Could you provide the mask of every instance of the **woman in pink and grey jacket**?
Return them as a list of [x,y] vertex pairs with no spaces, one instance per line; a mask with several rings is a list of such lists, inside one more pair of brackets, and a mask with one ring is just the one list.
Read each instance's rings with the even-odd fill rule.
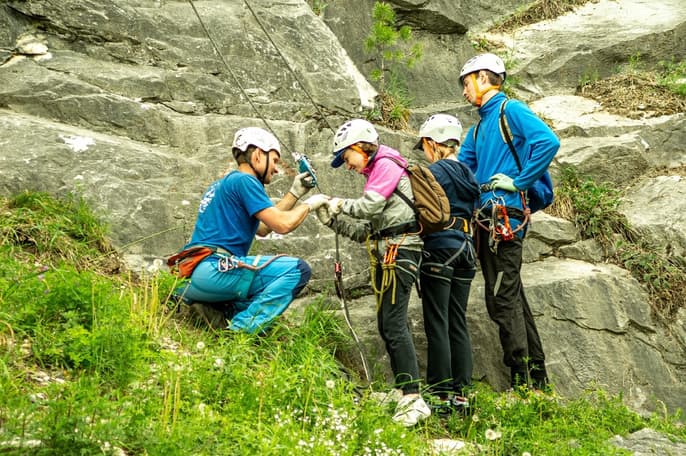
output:
[[362,196],[355,199],[330,198],[327,206],[321,207],[317,214],[320,220],[336,232],[355,241],[367,243],[370,254],[372,284],[377,298],[377,326],[389,356],[396,386],[402,390],[404,396],[398,403],[393,420],[405,426],[412,426],[432,413],[419,393],[420,378],[415,348],[407,320],[408,305],[411,291],[417,279],[419,262],[423,243],[419,236],[413,209],[395,193],[396,189],[412,200],[413,196],[409,179],[403,166],[407,163],[398,151],[384,145],[379,145],[379,136],[372,124],[362,119],[353,119],[343,124],[334,135],[332,168],[338,168],[345,163],[347,168],[364,176],[366,180]]

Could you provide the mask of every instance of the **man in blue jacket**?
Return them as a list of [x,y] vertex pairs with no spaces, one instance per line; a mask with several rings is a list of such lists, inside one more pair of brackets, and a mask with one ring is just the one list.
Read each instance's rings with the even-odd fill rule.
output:
[[[527,385],[530,379],[535,389],[544,389],[548,381],[542,344],[521,282],[522,244],[526,231],[529,210],[526,205],[526,191],[544,174],[559,148],[559,140],[549,127],[522,102],[515,100],[508,101],[504,114],[510,132],[501,132],[500,113],[501,105],[509,99],[499,90],[507,77],[504,62],[495,54],[476,55],[465,63],[459,75],[465,99],[477,108],[481,120],[466,133],[458,158],[473,171],[482,190],[478,206],[476,238],[478,256],[485,282],[485,299],[490,318],[498,325],[500,341],[504,354],[504,364],[510,368],[511,386]],[[521,165],[520,169],[504,137],[509,134]]]

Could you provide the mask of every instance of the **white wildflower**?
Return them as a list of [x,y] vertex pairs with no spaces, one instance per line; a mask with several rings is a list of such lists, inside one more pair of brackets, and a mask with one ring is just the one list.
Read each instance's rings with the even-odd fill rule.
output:
[[485,432],[485,436],[487,440],[492,441],[499,439],[502,435],[500,431],[495,431],[489,428]]

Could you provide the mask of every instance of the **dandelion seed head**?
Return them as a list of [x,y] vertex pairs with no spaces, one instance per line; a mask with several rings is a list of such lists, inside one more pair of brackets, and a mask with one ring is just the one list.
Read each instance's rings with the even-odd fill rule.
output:
[[492,441],[499,439],[502,435],[501,432],[490,429],[490,428],[485,431],[485,436],[487,440]]

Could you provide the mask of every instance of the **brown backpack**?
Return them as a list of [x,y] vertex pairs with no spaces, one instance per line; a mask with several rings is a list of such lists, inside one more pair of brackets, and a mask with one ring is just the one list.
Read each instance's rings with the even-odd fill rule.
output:
[[414,197],[414,203],[396,188],[393,192],[414,210],[416,219],[420,226],[420,235],[426,235],[450,228],[456,220],[451,216],[449,200],[444,190],[427,166],[418,164],[410,165],[404,165],[393,157],[379,157],[390,159],[407,171]]

